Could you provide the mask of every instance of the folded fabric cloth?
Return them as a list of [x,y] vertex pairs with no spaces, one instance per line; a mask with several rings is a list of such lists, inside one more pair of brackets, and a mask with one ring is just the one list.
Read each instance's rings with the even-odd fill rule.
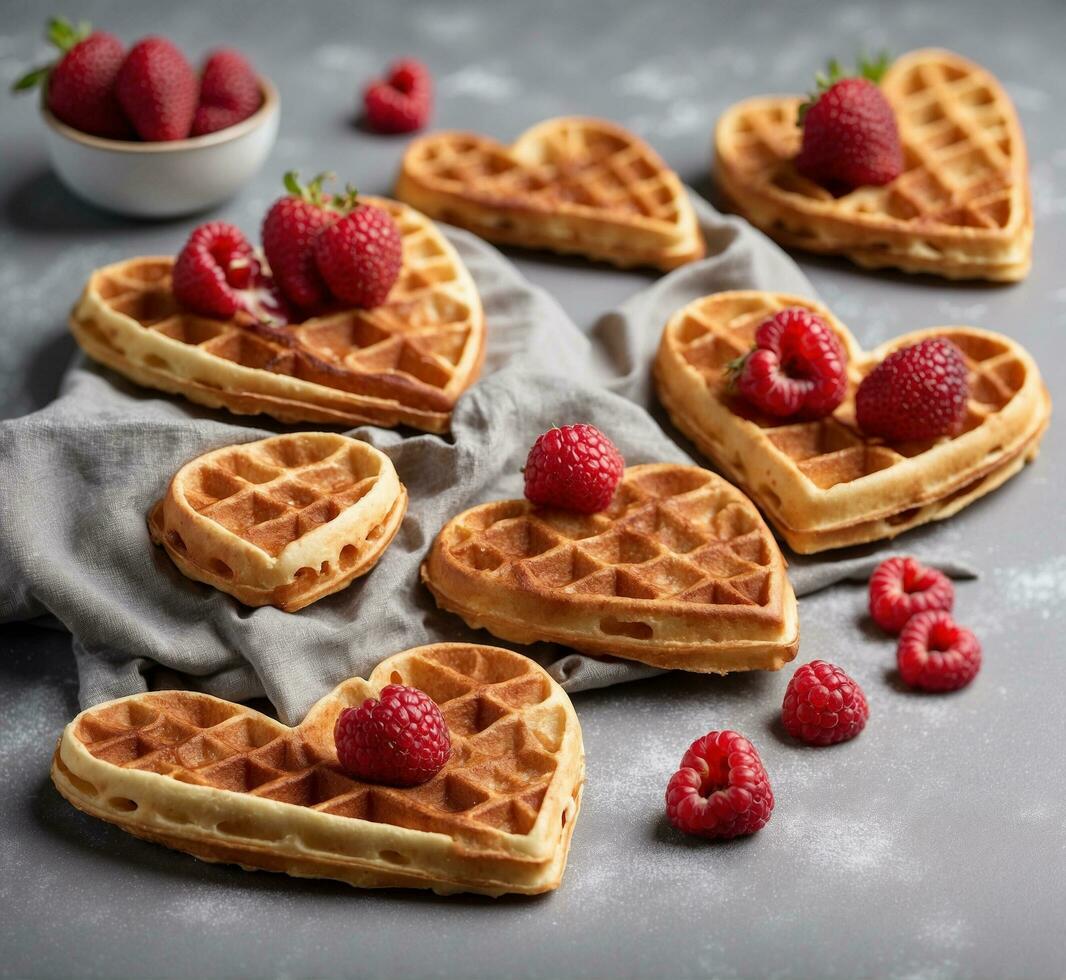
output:
[[[285,430],[263,419],[242,420],[136,387],[80,358],[71,367],[56,401],[40,412],[0,424],[0,622],[51,615],[73,633],[83,706],[162,684],[182,683],[234,701],[267,695],[285,723],[296,723],[312,703],[344,677],[366,674],[384,656],[420,643],[453,639],[498,642],[438,609],[418,578],[418,567],[439,528],[457,512],[482,501],[521,495],[521,467],[533,438],[552,425],[580,419],[608,431],[630,463],[690,460],[645,409],[653,407],[647,369],[668,314],[695,296],[728,288],[770,288],[814,295],[808,282],[783,252],[741,221],[724,217],[696,198],[711,258],[673,272],[601,319],[587,339],[549,295],[529,284],[497,250],[463,231],[446,231],[476,279],[490,325],[485,377],[461,398],[454,413],[452,439],[364,427],[351,432],[389,454],[410,494],[409,513],[396,539],[369,576],[295,614],[244,607],[225,594],[185,578],[148,539],[144,516],[182,463],[213,448]],[[544,644],[526,648],[572,692],[655,674],[643,665],[590,658]],[[798,595],[867,571],[873,558],[796,562],[791,576]]]

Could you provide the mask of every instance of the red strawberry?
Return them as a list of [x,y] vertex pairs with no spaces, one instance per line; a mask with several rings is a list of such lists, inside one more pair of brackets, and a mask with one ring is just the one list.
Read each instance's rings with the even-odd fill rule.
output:
[[856,392],[855,403],[857,423],[865,434],[896,442],[926,440],[959,433],[965,420],[969,388],[967,367],[959,349],[949,341],[935,337],[898,350],[886,357],[863,381]]
[[766,414],[778,418],[820,418],[833,412],[843,400],[846,390],[846,354],[838,337],[822,318],[801,307],[788,307],[759,325],[755,335],[755,347],[744,357],[730,365],[733,387],[751,404]]
[[317,268],[333,296],[342,301],[360,307],[371,308],[384,303],[399,274],[402,264],[402,238],[398,227],[388,212],[372,205],[358,204],[352,211],[326,227],[315,239],[314,252]]
[[286,298],[307,314],[325,307],[329,299],[329,291],[316,265],[313,242],[319,233],[345,213],[350,203],[346,196],[338,200],[322,192],[322,183],[330,174],[320,174],[305,187],[300,183],[297,172],[291,171],[285,174],[284,183],[289,194],[279,199],[272,205],[263,222],[261,233],[264,252],[274,277]]
[[274,292],[272,282],[263,272],[251,246],[237,227],[223,222],[212,222],[196,227],[175,262],[172,275],[173,292],[179,303],[194,313],[218,319],[230,319],[242,310],[259,319],[275,323],[287,320],[283,305]]
[[251,116],[262,104],[262,94],[258,77],[250,64],[241,53],[233,49],[220,49],[211,54],[205,64],[201,80],[199,102],[192,126],[191,135],[198,136],[231,126]]
[[196,74],[180,50],[171,42],[161,37],[151,36],[140,41],[131,48],[116,78],[116,93],[119,102],[142,139],[148,141],[168,141],[189,137],[196,108],[199,88]]
[[373,80],[364,91],[364,104],[366,121],[370,128],[377,132],[390,134],[412,132],[422,128],[428,121],[432,108],[432,81],[428,69],[416,59],[408,58],[395,62],[384,79]]
[[64,55],[54,64],[35,69],[17,81],[14,86],[15,91],[29,90],[44,82],[47,86],[47,105],[55,117],[70,126],[88,134],[115,139],[129,139],[133,137],[133,128],[123,114],[114,92],[114,84],[125,55],[123,44],[113,35],[100,31],[91,32],[87,23],[76,27],[64,18],[53,18],[48,21],[47,37]]
[[898,127],[894,112],[878,85],[889,60],[884,56],[875,63],[860,61],[860,77],[844,77],[836,60],[830,62],[828,76],[818,74],[818,93],[801,107],[802,145],[795,162],[799,173],[835,192],[845,192],[862,185],[884,185],[898,177],[903,168],[903,154]]

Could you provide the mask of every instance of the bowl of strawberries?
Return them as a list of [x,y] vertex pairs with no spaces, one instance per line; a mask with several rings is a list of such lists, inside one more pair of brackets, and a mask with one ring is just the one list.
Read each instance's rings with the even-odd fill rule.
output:
[[16,90],[42,89],[41,109],[50,159],[59,178],[77,195],[102,208],[134,217],[165,218],[198,212],[217,205],[237,192],[260,168],[270,154],[277,134],[281,103],[276,90],[236,49],[222,48],[209,53],[198,72],[174,43],[160,36],[145,37],[127,49],[116,36],[55,17],[48,23],[47,37],[61,52],[54,63],[34,70],[16,83]]

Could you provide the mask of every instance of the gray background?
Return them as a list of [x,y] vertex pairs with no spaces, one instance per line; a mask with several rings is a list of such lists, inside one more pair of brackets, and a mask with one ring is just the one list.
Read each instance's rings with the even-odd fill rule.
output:
[[[873,708],[869,729],[854,742],[828,750],[800,749],[774,723],[790,671],[720,679],[674,675],[576,697],[588,754],[588,787],[566,878],[556,894],[531,901],[377,894],[212,866],[141,842],[71,810],[47,782],[53,740],[77,706],[69,637],[22,624],[0,629],[0,973],[7,975],[183,975],[856,976],[931,977],[1062,974],[1066,968],[1066,776],[1058,730],[1066,700],[1062,639],[1066,624],[1066,560],[1060,500],[1066,432],[1060,421],[1049,432],[1040,461],[1001,491],[945,525],[904,539],[902,547],[949,546],[980,568],[982,579],[958,587],[957,615],[983,639],[987,663],[972,688],[947,698],[906,694],[893,680],[893,643],[867,624],[862,587],[841,587],[802,601],[803,661],[830,655],[863,683]],[[834,260],[800,260],[823,296],[868,346],[911,327],[959,321],[1002,330],[1022,340],[1037,357],[1054,397],[1064,394],[1066,290],[1060,271],[1066,241],[1065,8],[1062,3],[727,3],[319,3],[85,3],[69,11],[131,40],[150,32],[167,33],[194,55],[220,42],[238,43],[283,92],[282,136],[264,174],[218,214],[254,231],[286,168],[335,169],[367,191],[387,192],[405,140],[368,136],[352,125],[356,89],[391,56],[411,52],[426,58],[438,82],[436,125],[476,128],[505,139],[549,114],[582,112],[612,116],[647,137],[686,180],[705,191],[711,127],[721,109],[746,94],[803,89],[825,57],[888,46],[897,52],[928,44],[947,45],[984,63],[1000,76],[1019,108],[1030,150],[1037,231],[1033,274],[1023,285],[1004,288],[862,273]],[[74,347],[63,326],[66,312],[90,268],[127,255],[174,251],[194,221],[133,225],[81,206],[49,174],[33,101],[0,98],[3,165],[0,169],[0,414],[14,417],[49,401]],[[683,840],[662,821],[662,789],[690,740],[720,726],[738,728],[758,743],[779,800],[771,824],[754,838],[715,847]],[[581,326],[651,280],[570,261],[515,255],[528,277],[551,290]],[[7,85],[41,49],[41,7],[3,2],[0,20],[0,81]]]

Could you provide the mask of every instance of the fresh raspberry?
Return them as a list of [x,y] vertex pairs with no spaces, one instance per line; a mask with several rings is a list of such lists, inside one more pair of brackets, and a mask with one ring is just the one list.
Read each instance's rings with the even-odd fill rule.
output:
[[205,63],[201,78],[199,100],[190,135],[197,136],[224,129],[248,118],[258,110],[262,102],[262,94],[258,77],[247,59],[239,52],[233,49],[221,49],[212,53]]
[[774,805],[773,795],[765,769],[756,749],[748,739],[732,730],[711,732],[692,743],[668,784],[666,794],[667,815],[672,825],[683,832],[709,838],[726,839],[755,833],[769,821]]
[[371,308],[383,304],[399,275],[402,264],[402,239],[398,226],[387,212],[373,205],[359,204],[350,212],[322,230],[314,241],[314,255],[317,268],[333,296],[345,303],[360,307]]
[[760,325],[756,331],[754,348],[740,360],[730,365],[731,381],[736,390],[756,408],[774,417],[816,419],[830,414],[843,400],[847,385],[845,351],[836,333],[816,314],[800,307],[791,307],[780,311]]
[[923,565],[911,557],[894,557],[880,563],[869,580],[869,614],[881,628],[891,633],[899,633],[913,614],[932,609],[951,611],[954,600],[954,588],[949,578],[937,569]]
[[966,416],[969,388],[967,367],[959,349],[950,341],[938,338],[925,340],[893,352],[866,376],[855,394],[856,421],[865,434],[894,442],[934,439],[945,435],[954,436],[960,432]]
[[864,185],[885,185],[898,177],[903,169],[904,160],[898,126],[893,109],[877,84],[887,67],[887,58],[874,63],[860,64],[861,77],[843,78],[838,62],[830,62],[828,76],[818,75],[818,93],[801,108],[802,144],[795,162],[799,173],[837,193],[842,193]]
[[186,308],[201,315],[218,319],[230,319],[242,310],[261,320],[276,323],[287,321],[287,315],[284,305],[244,236],[235,226],[221,222],[213,222],[196,227],[175,262],[172,275],[172,286],[175,297]]
[[864,728],[869,716],[867,700],[860,686],[840,668],[827,662],[818,660],[797,668],[787,687],[782,708],[782,719],[785,729],[794,737],[810,745],[824,746],[848,740],[859,734]]
[[321,310],[329,301],[329,292],[317,268],[313,243],[320,232],[335,221],[346,211],[346,201],[336,200],[322,191],[322,183],[330,174],[319,174],[306,187],[300,183],[297,172],[291,171],[285,174],[284,183],[288,193],[273,204],[264,218],[261,233],[264,252],[273,274],[282,292],[288,300],[306,314]]
[[163,37],[151,36],[140,41],[131,48],[117,75],[115,89],[118,101],[140,137],[146,141],[169,141],[189,137],[198,100],[199,82],[195,72],[182,53],[173,43]]
[[15,91],[25,91],[44,83],[47,87],[47,106],[56,118],[74,128],[89,134],[112,139],[130,139],[134,135],[132,126],[123,114],[114,91],[115,80],[125,57],[124,45],[114,36],[104,32],[90,32],[89,25],[74,26],[66,18],[54,17],[49,20],[45,37],[63,54],[54,64],[35,69],[17,81],[14,87]]
[[358,779],[395,786],[408,787],[426,783],[444,767],[451,753],[451,740],[446,723],[437,705],[427,694],[413,687],[391,684],[382,689],[379,699],[368,698],[361,707],[348,707],[341,712],[335,724],[334,735],[339,763],[346,773]]
[[369,127],[379,133],[392,134],[412,132],[421,129],[428,121],[432,108],[432,81],[428,69],[418,60],[407,58],[395,62],[384,79],[374,79],[367,87],[364,93],[365,118]]
[[935,692],[946,692],[958,689],[970,683],[979,671],[981,664],[981,649],[979,641],[971,631],[957,625],[946,610],[929,610],[913,615],[902,629],[897,646],[897,663],[902,681],[909,686]]
[[583,513],[594,513],[607,508],[622,477],[624,466],[623,457],[610,439],[594,426],[587,424],[576,424],[548,430],[538,438],[529,452],[524,469],[525,496],[531,502]]

